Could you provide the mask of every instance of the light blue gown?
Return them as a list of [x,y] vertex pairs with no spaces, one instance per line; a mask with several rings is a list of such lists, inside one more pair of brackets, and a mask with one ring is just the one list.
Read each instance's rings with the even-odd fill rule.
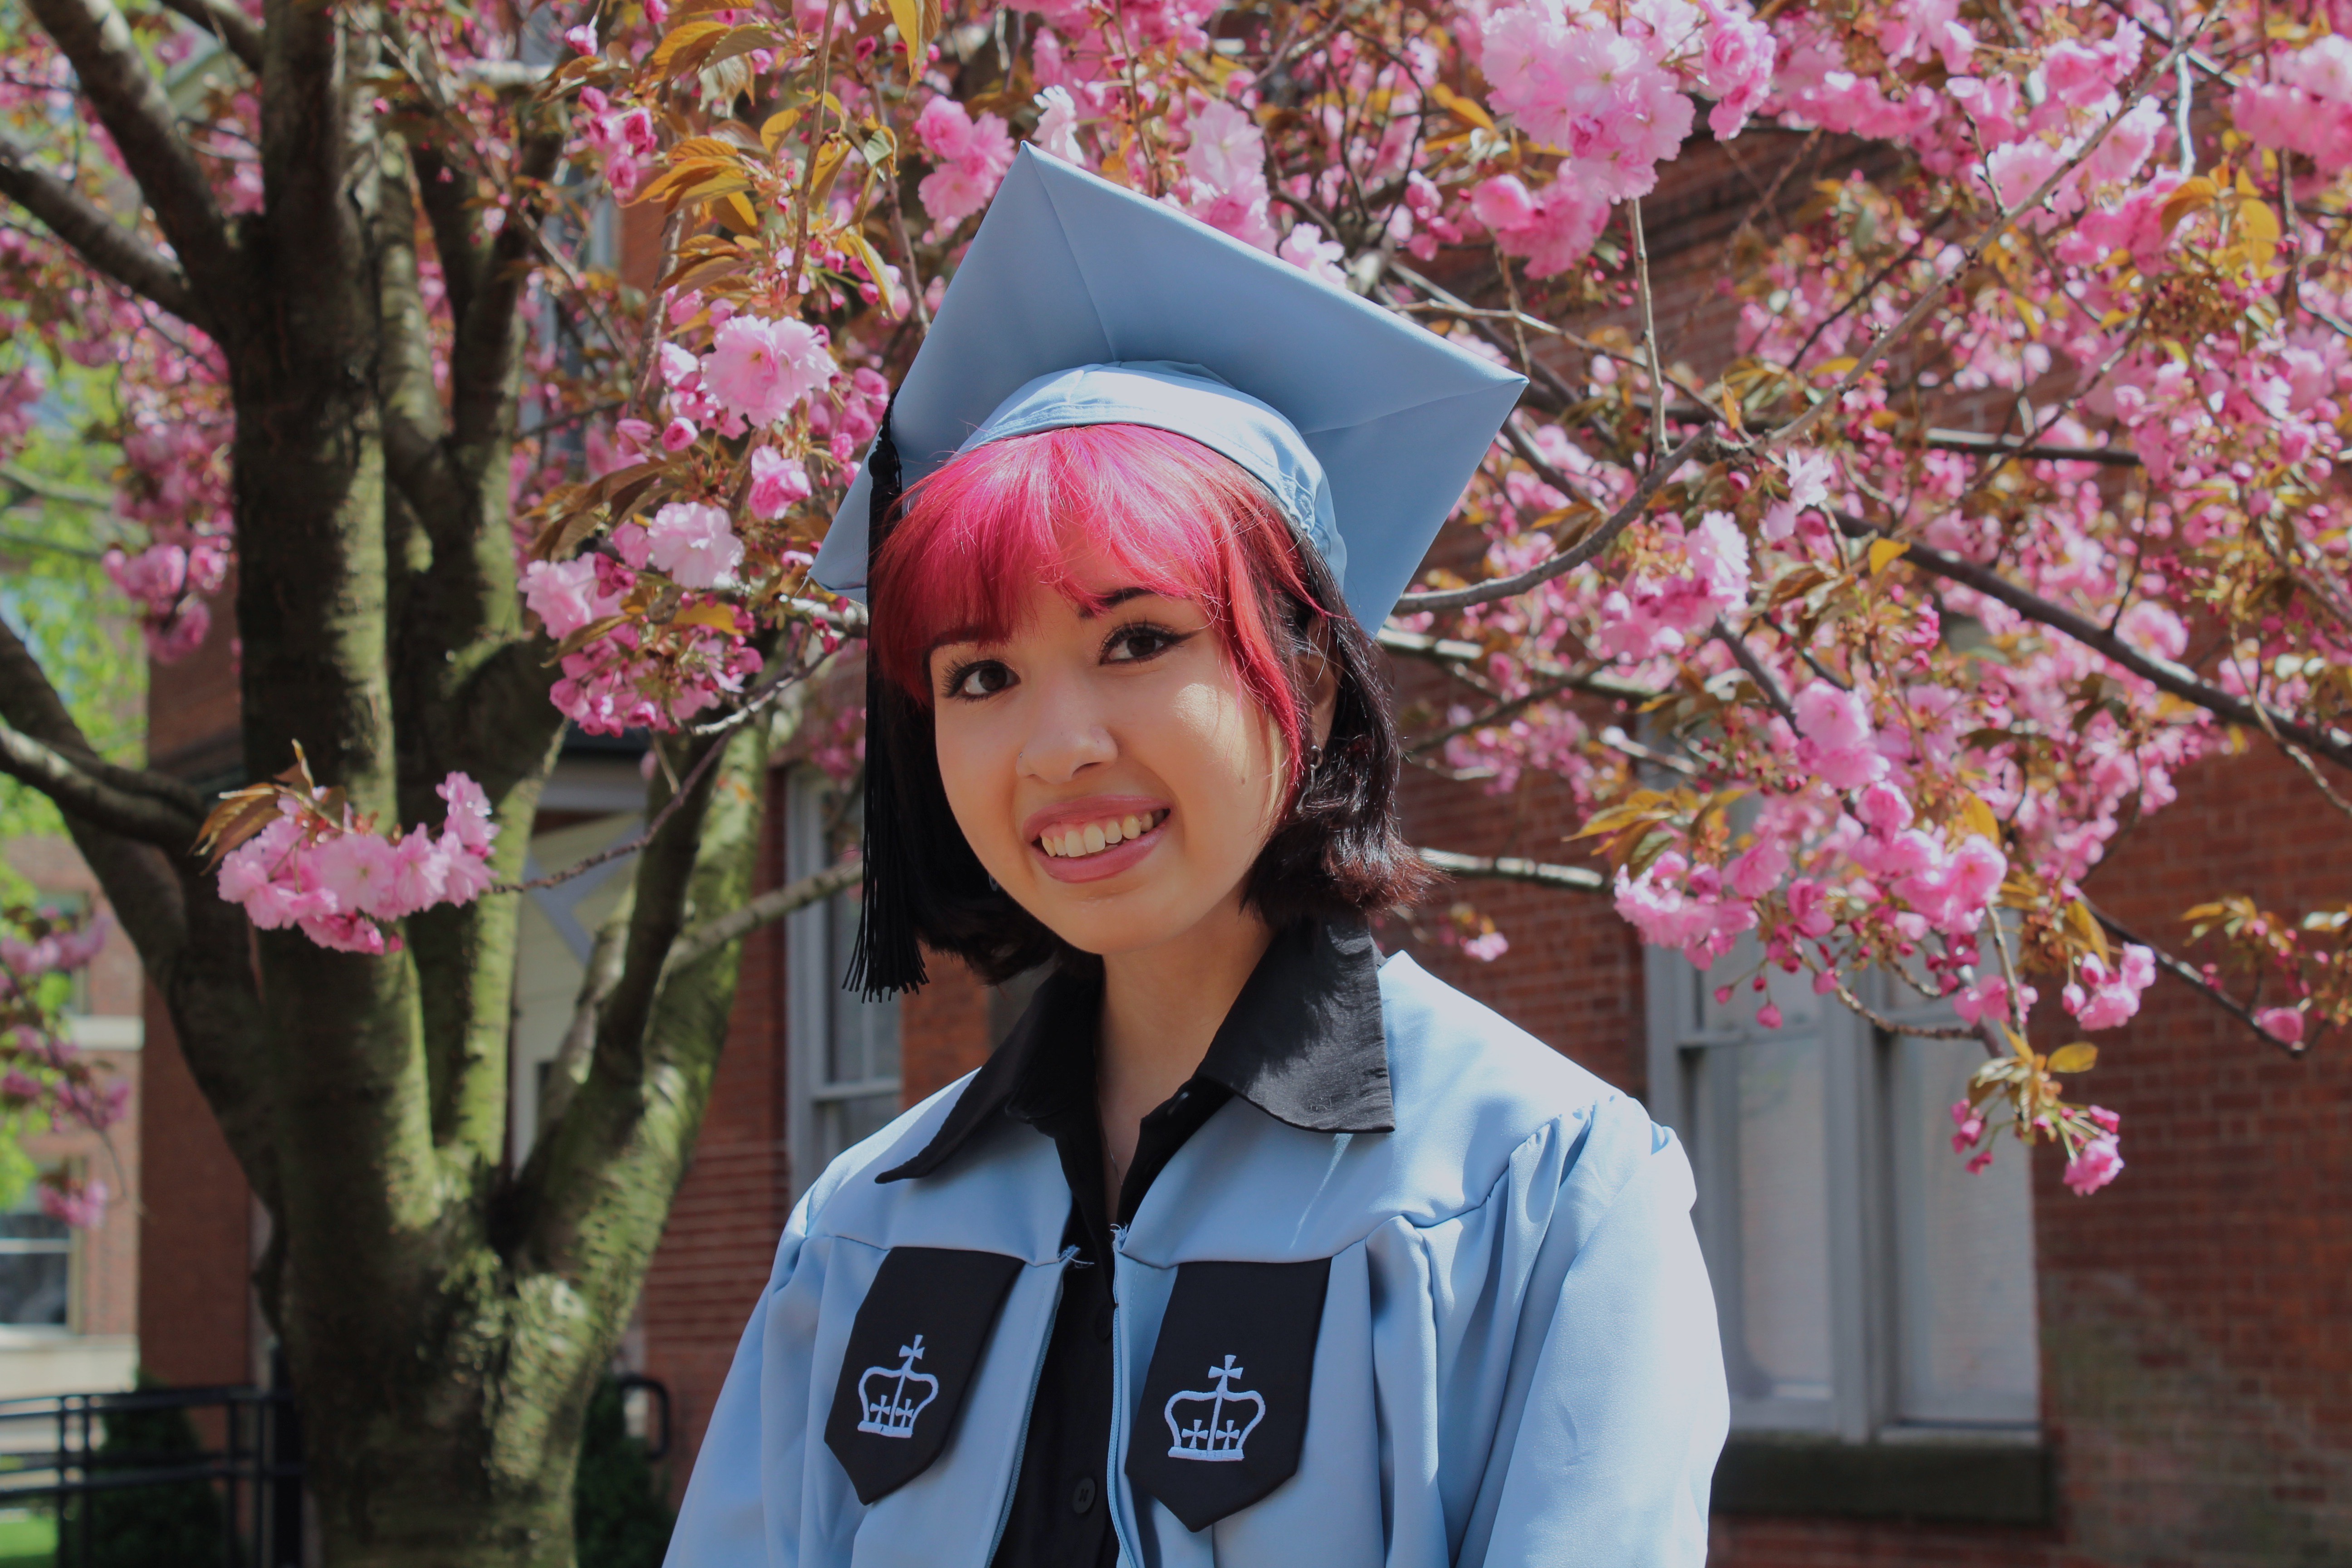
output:
[[[1236,1096],[1178,1151],[1116,1241],[1114,1363],[1118,1391],[1107,1471],[1123,1568],[1511,1568],[1699,1564],[1706,1555],[1709,1479],[1727,1430],[1727,1403],[1712,1299],[1689,1216],[1694,1184],[1681,1145],[1638,1104],[1398,954],[1378,972],[1396,1131],[1325,1134],[1286,1124]],[[1031,1399],[1055,1318],[1072,1196],[1052,1141],[1030,1126],[1002,1120],[933,1174],[883,1184],[873,1179],[926,1148],[971,1079],[934,1095],[835,1162],[795,1208],[707,1431],[668,1556],[669,1568],[989,1568],[1021,1462]],[[1206,1260],[1288,1263],[1329,1258],[1298,1468],[1268,1495],[1196,1532],[1125,1479],[1129,1443],[1167,1441],[1136,1404],[1180,1265]],[[1019,1261],[937,1460],[867,1507],[824,1440],[854,1319],[891,1247],[971,1248]]]

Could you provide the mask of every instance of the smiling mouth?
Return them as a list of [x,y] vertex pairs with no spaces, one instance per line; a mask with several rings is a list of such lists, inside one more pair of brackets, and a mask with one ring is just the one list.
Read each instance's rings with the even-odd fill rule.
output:
[[1123,842],[1142,837],[1165,820],[1169,811],[1164,808],[1047,830],[1034,842],[1049,858],[1077,859],[1098,854]]

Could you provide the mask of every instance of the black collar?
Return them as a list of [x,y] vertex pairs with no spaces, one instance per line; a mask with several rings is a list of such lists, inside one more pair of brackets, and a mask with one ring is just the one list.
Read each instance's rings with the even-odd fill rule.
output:
[[[1277,934],[1215,1035],[1195,1075],[1239,1095],[1276,1120],[1303,1130],[1333,1133],[1393,1131],[1393,1108],[1378,981],[1379,954],[1367,928],[1359,921],[1304,921]],[[1034,1123],[1092,1091],[1101,983],[1097,966],[1087,964],[1049,976],[1018,1023],[970,1083],[928,1144],[912,1158],[876,1177],[877,1183],[930,1175],[1000,1115]]]

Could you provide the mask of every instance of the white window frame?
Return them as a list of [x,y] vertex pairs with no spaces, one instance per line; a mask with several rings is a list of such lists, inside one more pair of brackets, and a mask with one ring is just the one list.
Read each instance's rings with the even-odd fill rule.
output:
[[[1825,1400],[1732,1395],[1734,1430],[1813,1436],[1855,1443],[1966,1435],[1994,1441],[2039,1441],[2038,1416],[1999,1407],[2000,1399],[1947,1401],[1942,1410],[1903,1409],[1906,1285],[1897,1269],[1917,1253],[1896,1246],[1896,1171],[1887,1136],[1895,1107],[1893,1039],[1831,997],[1823,997],[1817,1034],[1822,1044],[1831,1390]],[[1738,1215],[1727,1160],[1706,1143],[1710,1134],[1695,1100],[1704,1054],[1773,1038],[1753,1026],[1707,1027],[1703,1019],[1706,991],[1748,974],[1755,963],[1752,945],[1701,972],[1676,952],[1644,949],[1650,1110],[1683,1139],[1698,1179],[1696,1216],[1729,1342],[1740,1308],[1737,1270]],[[1890,998],[1882,976],[1859,979],[1864,1000],[1894,1024],[1949,1022],[1948,1009],[1940,1003]],[[2005,1142],[1996,1158],[2016,1163],[2024,1151]]]
[[[793,1199],[807,1191],[835,1152],[823,1146],[822,1105],[884,1094],[898,1097],[903,1092],[903,1058],[900,1075],[835,1081],[825,1075],[840,976],[831,960],[830,926],[835,900],[851,897],[844,892],[786,916],[788,1148]],[[784,879],[788,884],[822,869],[833,860],[825,833],[825,798],[833,786],[825,775],[814,768],[795,767],[785,773]],[[870,1005],[899,1008],[898,997]]]

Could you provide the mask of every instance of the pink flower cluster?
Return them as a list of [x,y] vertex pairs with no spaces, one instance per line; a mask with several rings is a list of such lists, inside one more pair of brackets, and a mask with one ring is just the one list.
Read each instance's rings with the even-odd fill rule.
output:
[[1608,592],[1601,605],[1601,624],[1595,638],[1595,650],[1608,658],[1642,659],[1682,650],[1719,616],[1745,603],[1750,585],[1748,544],[1730,513],[1708,512],[1686,534],[1678,519],[1661,519],[1655,525],[1662,552],[1671,555],[1678,544],[1682,570],[1664,574],[1647,569]]
[[930,100],[917,119],[914,134],[938,164],[919,184],[918,195],[933,224],[933,238],[986,205],[1012,165],[1014,150],[1004,119],[994,112],[982,112],[975,121],[961,103],[942,94]]
[[[562,656],[562,675],[550,693],[558,709],[590,732],[617,734],[635,727],[669,731],[741,686],[760,667],[759,655],[746,645],[753,626],[747,611],[731,606],[731,623],[725,630],[701,624],[656,627],[625,618],[606,634]],[[526,604],[558,640],[603,620],[619,616],[642,571],[656,570],[690,593],[679,612],[724,604],[706,591],[731,584],[744,550],[722,510],[705,501],[664,505],[646,524],[627,523],[614,531],[611,554],[598,552],[559,563],[537,561],[525,569],[521,586]],[[807,482],[797,463],[780,458],[782,468],[762,474],[755,458],[754,492],[764,483],[789,491],[793,475]]]
[[2125,1166],[2118,1144],[2119,1114],[2103,1107],[2090,1106],[2084,1114],[2100,1131],[2101,1135],[2089,1139],[2071,1156],[2063,1173],[2063,1184],[2078,1196],[2087,1196],[2112,1182]]
[[2127,944],[2113,972],[2095,955],[2082,960],[2075,981],[2065,987],[2061,995],[2062,1005],[2086,1031],[2119,1026],[2137,1013],[2141,994],[2152,984],[2156,972],[2152,951],[2144,945]]
[[168,662],[185,657],[201,646],[210,630],[211,614],[204,597],[219,592],[226,578],[229,557],[226,539],[180,531],[179,538],[160,538],[134,555],[116,546],[105,552],[101,564],[114,585],[140,607],[142,631],[152,656]]
[[0,933],[0,963],[5,965],[6,973],[0,973],[0,997],[13,994],[9,976],[26,982],[51,973],[66,973],[84,967],[100,952],[113,927],[111,916],[102,912],[72,928],[56,927],[29,941]]
[[835,460],[846,464],[877,432],[892,392],[888,382],[877,370],[861,366],[848,376],[845,383],[835,381],[831,397],[813,398],[809,410],[809,426],[812,442],[822,442]]
[[643,180],[646,163],[658,150],[659,142],[651,110],[641,104],[615,108],[604,93],[590,86],[580,92],[581,113],[574,123],[587,147],[603,158],[602,171],[615,197],[626,201]]
[[241,906],[256,927],[266,931],[294,927],[320,946],[342,952],[378,955],[399,947],[382,925],[434,906],[471,903],[494,882],[488,859],[498,831],[486,794],[466,773],[452,772],[436,790],[446,805],[442,829],[436,836],[421,826],[385,838],[360,826],[348,814],[341,824],[330,823],[297,798],[281,798],[279,817],[224,857],[216,879],[221,898]]
[[1617,8],[1572,6],[1555,0],[1530,0],[1489,10],[1479,28],[1476,51],[1498,108],[1537,141],[1563,154],[1552,179],[1540,193],[1531,193],[1516,174],[1502,174],[1481,184],[1473,195],[1473,212],[1509,253],[1528,257],[1531,275],[1541,279],[1565,270],[1591,250],[1614,202],[1646,195],[1655,186],[1658,164],[1675,156],[1693,126],[1692,89],[1715,99],[1709,127],[1720,140],[1737,136],[1770,90],[1778,46],[1770,31],[1743,5],[1707,0],[1702,8],[1675,0],[1643,0]]
[[1685,856],[1671,850],[1658,858],[1637,879],[1620,868],[1614,885],[1614,904],[1620,915],[1633,924],[1648,944],[1682,951],[1695,965],[1704,968],[1732,948],[1739,934],[1758,923],[1754,908],[1735,889],[1727,889],[1721,873],[1712,867],[1692,867]]
[[2247,80],[2233,93],[2230,106],[2238,129],[2259,145],[2298,153],[2313,160],[2320,174],[2330,176],[2352,166],[2352,39],[2330,33],[2273,64],[2271,80]]

